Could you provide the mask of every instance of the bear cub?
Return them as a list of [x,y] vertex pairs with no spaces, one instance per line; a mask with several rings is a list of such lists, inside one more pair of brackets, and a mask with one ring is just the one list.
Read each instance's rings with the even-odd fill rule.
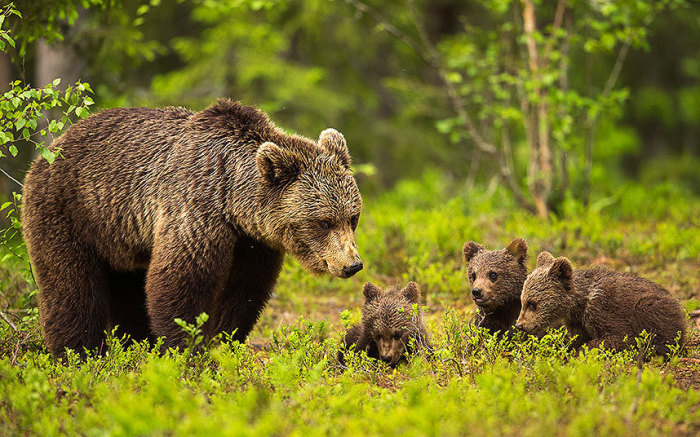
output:
[[479,310],[477,326],[486,328],[493,332],[500,331],[504,333],[510,330],[517,319],[521,306],[520,296],[527,274],[528,245],[524,239],[516,238],[506,248],[499,250],[487,250],[482,246],[472,241],[467,242],[463,247],[463,254],[467,267],[468,280],[472,288],[472,297]]
[[656,354],[663,355],[669,351],[668,345],[674,344],[680,332],[680,344],[684,341],[686,328],[685,317],[679,304],[665,288],[649,280],[627,273],[619,273],[600,267],[574,270],[570,261],[565,257],[555,258],[548,252],[543,252],[538,256],[537,267],[526,279],[522,294],[522,309],[515,327],[535,336],[542,336],[548,327],[554,328],[565,326],[571,336],[578,335],[573,346],[579,347],[586,343],[589,347],[599,347],[602,343],[605,347],[619,351],[635,344],[634,338],[644,330],[652,335],[652,345]]
[[369,358],[380,359],[392,367],[396,367],[404,357],[404,353],[412,353],[417,352],[411,347],[431,349],[421,310],[415,311],[412,305],[420,303],[420,295],[418,285],[414,282],[410,282],[403,288],[393,287],[383,292],[380,288],[369,282],[364,285],[363,293],[365,301],[362,311],[362,320],[361,325],[350,328],[346,334],[343,348],[338,354],[338,358],[341,364],[345,364],[343,351],[354,345],[356,352],[365,351]]

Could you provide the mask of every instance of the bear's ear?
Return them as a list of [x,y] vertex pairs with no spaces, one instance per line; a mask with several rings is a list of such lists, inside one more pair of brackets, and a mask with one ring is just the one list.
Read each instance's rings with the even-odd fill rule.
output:
[[563,257],[559,257],[554,260],[549,268],[548,275],[562,282],[566,283],[570,282],[572,277],[573,271],[573,267],[571,263],[567,258]]
[[545,251],[543,251],[538,255],[536,268],[537,267],[538,268],[546,266],[552,264],[554,261],[554,257],[549,252]]
[[505,249],[523,265],[527,259],[528,246],[525,240],[521,238],[517,238],[510,243]]
[[468,264],[471,259],[480,252],[484,250],[483,246],[471,241],[464,243],[463,250],[464,261]]
[[332,128],[329,128],[321,132],[318,143],[320,147],[321,147],[337,157],[346,168],[349,168],[351,164],[351,159],[345,138],[340,132]]
[[283,149],[271,142],[266,142],[260,146],[257,152],[256,160],[258,171],[265,181],[273,185],[285,185],[295,180],[301,172],[301,162],[295,154],[289,150]]
[[404,296],[409,302],[414,303],[419,303],[420,297],[419,287],[416,282],[410,281],[402,291]]
[[363,293],[365,298],[365,302],[368,303],[376,299],[381,294],[381,290],[377,286],[370,282],[366,282],[364,286]]

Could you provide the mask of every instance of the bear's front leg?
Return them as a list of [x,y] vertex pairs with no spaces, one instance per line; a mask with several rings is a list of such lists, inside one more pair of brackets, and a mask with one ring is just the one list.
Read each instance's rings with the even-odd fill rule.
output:
[[208,333],[213,336],[221,332],[235,332],[233,339],[243,343],[256,323],[264,307],[273,291],[282,266],[284,253],[266,246],[260,242],[245,236],[239,236],[234,244],[233,259],[228,279],[223,289],[214,296],[213,301]]
[[184,223],[179,226],[161,226],[161,231],[157,234],[146,279],[146,293],[147,309],[153,334],[158,337],[165,336],[164,348],[182,346],[186,335],[174,321],[176,317],[194,325],[196,318],[199,314],[208,310],[211,299],[225,284],[232,261],[233,236],[205,229],[208,233],[184,228]]

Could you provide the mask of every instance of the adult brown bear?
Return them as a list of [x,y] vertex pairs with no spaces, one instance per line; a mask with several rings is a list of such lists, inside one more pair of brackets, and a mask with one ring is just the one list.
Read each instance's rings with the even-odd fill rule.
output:
[[105,110],[74,125],[52,145],[64,155],[52,164],[38,158],[27,175],[24,190],[24,234],[40,292],[40,316],[48,350],[60,357],[66,349],[101,349],[105,330],[117,325],[134,337],[165,336],[165,346],[181,345],[185,335],[173,320],[179,317],[191,323],[201,311],[211,315],[204,329],[207,335],[236,330],[234,338],[243,341],[255,324],[276,283],[285,251],[293,255],[308,271],[346,278],[363,268],[353,236],[363,203],[350,169],[350,157],[344,137],[332,128],[322,132],[318,142],[282,132],[260,111],[223,98],[204,111],[194,113],[182,108],[121,108]]

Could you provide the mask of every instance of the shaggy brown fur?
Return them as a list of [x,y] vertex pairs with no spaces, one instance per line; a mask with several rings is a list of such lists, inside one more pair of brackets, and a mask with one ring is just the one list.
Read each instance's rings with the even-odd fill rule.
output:
[[602,268],[574,270],[569,260],[563,257],[554,259],[547,251],[539,255],[536,269],[527,277],[522,294],[522,310],[515,327],[533,335],[543,336],[547,328],[565,326],[570,334],[578,336],[574,346],[578,347],[585,344],[595,348],[604,342],[605,347],[621,350],[634,343],[634,338],[644,330],[653,335],[652,344],[657,354],[664,354],[669,351],[667,345],[674,343],[680,331],[682,344],[686,328],[685,317],[679,304],[666,289],[653,282],[629,273],[618,273]]
[[480,245],[471,241],[464,244],[463,251],[464,259],[467,264],[467,275],[472,288],[472,297],[479,310],[479,317],[477,321],[477,326],[486,328],[494,332],[498,331],[505,332],[510,331],[520,312],[520,296],[523,284],[527,276],[527,255],[528,246],[524,239],[519,238],[512,241],[504,250],[486,250]]
[[117,324],[137,338],[152,335],[166,337],[165,346],[182,344],[183,332],[172,320],[177,317],[192,323],[199,313],[208,312],[207,334],[237,330],[234,338],[243,341],[256,322],[275,285],[285,252],[291,253],[308,271],[349,277],[363,267],[353,238],[363,203],[350,169],[350,158],[344,137],[332,128],[322,132],[318,142],[283,133],[260,110],[224,99],[198,114],[182,108],[120,108],[105,110],[75,125],[52,145],[66,157],[51,164],[38,158],[25,179],[24,232],[40,291],[40,314],[48,349],[59,356],[65,349],[100,348],[104,330]]
[[[399,364],[406,352],[411,353],[410,340],[414,338],[414,345],[431,350],[421,310],[416,313],[413,309],[413,304],[419,304],[420,298],[418,286],[415,282],[409,282],[404,289],[392,288],[384,292],[373,284],[368,282],[364,287],[365,302],[362,312],[362,324],[348,330],[345,339],[345,350],[355,344],[355,351],[365,351],[368,357],[382,360],[393,367]],[[344,365],[344,357],[342,349],[338,355],[339,361]]]

